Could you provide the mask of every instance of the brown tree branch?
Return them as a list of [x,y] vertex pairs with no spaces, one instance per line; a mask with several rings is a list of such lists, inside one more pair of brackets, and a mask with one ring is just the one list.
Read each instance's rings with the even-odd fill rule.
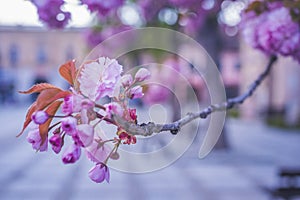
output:
[[193,113],[189,113],[184,117],[172,123],[164,124],[156,124],[152,122],[140,124],[140,125],[128,122],[120,117],[115,115],[113,118],[121,127],[129,133],[133,135],[137,135],[148,136],[152,135],[154,133],[158,133],[164,131],[169,131],[173,134],[177,134],[181,127],[187,124],[195,119],[200,118],[205,119],[209,115],[214,112],[218,111],[222,111],[233,108],[236,104],[242,104],[246,99],[250,97],[257,88],[270,72],[273,65],[276,62],[277,58],[276,56],[271,56],[266,68],[250,86],[248,90],[243,94],[234,98],[230,98],[225,102],[218,104],[211,105],[199,112]]

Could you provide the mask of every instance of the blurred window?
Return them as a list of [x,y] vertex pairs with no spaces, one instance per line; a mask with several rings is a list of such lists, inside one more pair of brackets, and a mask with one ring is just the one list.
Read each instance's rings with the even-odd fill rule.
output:
[[45,49],[43,46],[39,46],[38,51],[37,49],[37,54],[36,56],[38,65],[39,64],[43,64],[47,62],[47,57]]
[[73,47],[70,45],[69,45],[66,50],[66,60],[70,60],[74,59],[74,54]]
[[17,65],[19,58],[19,50],[17,45],[16,44],[12,44],[10,47],[9,52],[9,57],[10,65],[13,67],[17,66]]

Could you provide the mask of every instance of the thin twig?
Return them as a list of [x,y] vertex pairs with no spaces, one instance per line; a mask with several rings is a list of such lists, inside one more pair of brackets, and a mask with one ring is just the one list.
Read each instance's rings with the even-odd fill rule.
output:
[[96,113],[97,118],[99,118],[112,124],[117,125],[115,121],[112,119],[110,119],[104,116],[99,113]]
[[243,94],[234,98],[230,98],[225,102],[218,104],[211,105],[199,112],[193,113],[189,113],[184,117],[172,123],[164,124],[157,124],[150,122],[146,124],[144,123],[139,125],[137,124],[131,123],[118,116],[114,115],[113,118],[121,127],[129,133],[133,135],[137,135],[148,136],[152,135],[154,133],[158,133],[164,131],[169,131],[173,134],[177,134],[180,130],[181,127],[187,124],[195,119],[200,118],[204,119],[208,117],[212,113],[218,111],[222,111],[233,108],[236,104],[242,104],[246,99],[250,97],[257,88],[270,72],[271,69],[274,63],[276,62],[277,58],[276,56],[271,56],[269,62],[266,67],[266,68],[250,86],[248,90]]

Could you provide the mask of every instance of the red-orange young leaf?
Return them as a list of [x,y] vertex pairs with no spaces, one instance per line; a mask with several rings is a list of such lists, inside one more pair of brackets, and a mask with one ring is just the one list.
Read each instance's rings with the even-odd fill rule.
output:
[[46,92],[42,93],[44,94],[40,94],[37,100],[37,110],[42,110],[52,103],[53,102],[57,100],[65,97],[71,94],[73,94],[69,91],[50,91]]
[[[42,141],[41,146],[44,143],[47,137],[48,133],[48,129],[53,119],[54,118],[50,117],[44,124],[39,125],[39,130]],[[51,103],[47,109],[46,110],[46,111],[49,116],[54,116],[57,111],[59,107],[63,101],[56,101],[52,103]]]
[[16,137],[19,137],[21,134],[22,136],[22,134],[31,121],[32,121],[31,118],[32,115],[36,109],[37,104],[36,103],[35,101],[29,108],[26,115],[24,125],[23,123],[23,127],[21,131]]
[[75,62],[73,59],[72,61],[68,61],[68,62],[60,66],[59,71],[60,74],[69,84],[74,85],[75,75],[76,77],[76,71]]
[[61,92],[63,90],[56,88],[50,88],[52,89],[47,89],[42,91],[39,95],[36,101],[37,103],[36,111],[37,110],[42,110],[52,103],[53,102],[59,98],[54,98],[57,94]]
[[41,92],[44,90],[49,89],[58,89],[57,87],[51,84],[47,83],[41,83],[39,84],[33,85],[31,88],[25,91],[19,91],[19,93],[25,94],[29,94]]

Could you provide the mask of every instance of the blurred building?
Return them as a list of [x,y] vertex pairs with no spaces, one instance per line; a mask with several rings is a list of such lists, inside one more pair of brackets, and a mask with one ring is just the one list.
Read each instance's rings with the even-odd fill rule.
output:
[[[47,81],[65,87],[64,82],[59,78],[57,69],[62,64],[71,59],[76,59],[79,65],[88,50],[82,34],[83,29],[75,28],[60,30],[51,30],[41,27],[8,26],[0,26],[0,80],[3,85],[0,90],[2,94],[8,90],[22,90],[26,89],[34,83]],[[3,102],[11,99],[19,100],[23,98],[15,93],[15,97],[3,97],[1,96]]]

